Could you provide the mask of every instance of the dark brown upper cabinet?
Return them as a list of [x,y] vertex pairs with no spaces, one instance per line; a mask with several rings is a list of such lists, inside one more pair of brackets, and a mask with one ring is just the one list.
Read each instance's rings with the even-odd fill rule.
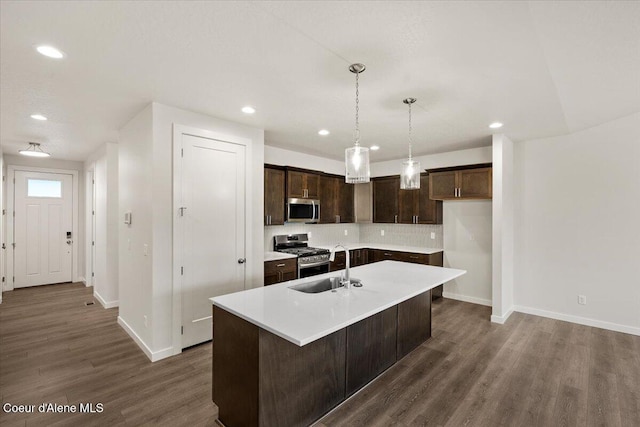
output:
[[421,174],[421,185],[419,190],[399,190],[400,180],[399,176],[389,177],[374,180],[374,222],[384,222],[410,224],[442,224],[442,201],[429,200],[429,174]]
[[399,223],[399,203],[398,203],[400,187],[400,176],[392,176],[390,177],[376,178],[372,180],[373,184],[373,223]]
[[349,223],[354,222],[354,189],[353,185],[344,183],[344,177],[331,175],[320,175],[320,223]]
[[293,170],[287,170],[287,196],[290,198],[302,198],[317,199],[319,198],[320,176],[319,174],[305,172]]
[[283,225],[285,220],[284,214],[285,212],[285,173],[284,169],[265,165],[264,170],[264,225]]
[[449,200],[492,199],[492,170],[491,166],[485,165],[481,167],[476,166],[457,168],[448,168],[445,170],[440,170],[430,171],[429,198],[435,200]]

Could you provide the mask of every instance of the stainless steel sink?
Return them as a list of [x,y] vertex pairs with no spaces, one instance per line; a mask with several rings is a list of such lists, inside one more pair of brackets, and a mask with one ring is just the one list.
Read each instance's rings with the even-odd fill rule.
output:
[[[318,293],[330,290],[334,290],[338,288],[344,286],[340,283],[341,277],[332,277],[291,286],[289,288],[300,292],[309,293]],[[361,280],[352,278],[351,281],[352,285],[357,283],[359,284]]]

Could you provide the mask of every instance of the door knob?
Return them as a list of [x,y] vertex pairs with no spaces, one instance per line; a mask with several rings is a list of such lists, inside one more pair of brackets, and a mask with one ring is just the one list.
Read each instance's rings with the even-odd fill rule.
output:
[[242,264],[246,262],[246,259],[244,258],[239,258],[238,261],[239,264]]

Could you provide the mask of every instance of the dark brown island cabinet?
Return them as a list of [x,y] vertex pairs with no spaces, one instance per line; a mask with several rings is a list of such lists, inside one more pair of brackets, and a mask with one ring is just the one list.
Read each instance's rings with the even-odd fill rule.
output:
[[419,190],[400,190],[400,180],[399,176],[382,177],[373,179],[373,223],[382,223],[421,224],[442,224],[442,201],[429,199],[430,177],[428,173],[422,173],[420,178],[421,184]]
[[484,164],[482,165],[474,165],[462,167],[437,169],[430,171],[429,192],[429,198],[436,200],[459,200],[492,199],[492,168],[490,164]]
[[213,306],[213,367],[212,398],[219,408],[219,419],[226,427],[279,426],[308,426],[360,389],[418,346],[431,337],[431,291],[427,291],[304,346],[296,345],[217,306]]

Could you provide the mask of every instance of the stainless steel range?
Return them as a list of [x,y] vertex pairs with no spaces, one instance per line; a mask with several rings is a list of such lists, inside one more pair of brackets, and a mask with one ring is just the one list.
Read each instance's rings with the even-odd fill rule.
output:
[[300,233],[302,234],[280,235],[274,236],[274,250],[280,252],[292,254],[298,256],[298,278],[302,278],[329,272],[329,261],[330,251],[327,249],[308,247],[308,233]]

